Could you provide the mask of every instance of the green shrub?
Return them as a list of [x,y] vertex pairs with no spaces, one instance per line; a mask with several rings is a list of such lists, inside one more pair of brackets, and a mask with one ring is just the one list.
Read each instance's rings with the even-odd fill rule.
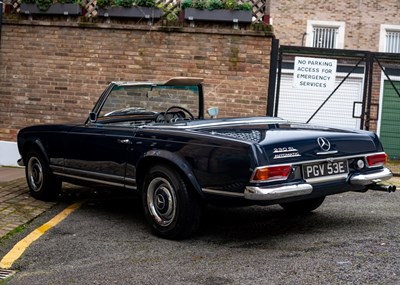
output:
[[247,11],[251,11],[252,9],[253,8],[251,3],[247,2],[243,2],[241,5],[240,3],[238,9],[241,10]]
[[190,8],[194,7],[191,5],[193,5],[192,0],[184,0],[182,1],[181,2],[181,8],[183,9]]
[[200,9],[207,9],[208,7],[208,1],[206,0],[193,0],[192,4],[193,8]]
[[137,6],[144,7],[155,7],[156,5],[156,4],[155,0],[134,0],[134,4]]
[[234,10],[238,8],[238,4],[236,0],[225,0],[224,7],[225,9]]
[[133,6],[134,1],[132,0],[115,0],[115,5],[121,7],[129,8]]
[[53,0],[36,0],[35,2],[39,10],[43,11],[47,11],[53,3]]
[[222,1],[220,0],[209,0],[208,7],[209,10],[223,9],[224,7],[224,5]]
[[97,6],[100,8],[104,8],[112,6],[115,3],[111,0],[97,0]]

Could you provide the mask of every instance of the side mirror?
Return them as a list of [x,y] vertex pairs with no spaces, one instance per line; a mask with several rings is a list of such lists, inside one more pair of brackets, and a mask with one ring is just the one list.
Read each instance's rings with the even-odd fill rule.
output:
[[207,111],[208,115],[213,119],[218,117],[217,116],[219,112],[219,108],[217,107],[210,107]]
[[95,123],[97,120],[97,114],[94,112],[90,112],[89,115],[89,119],[91,123]]

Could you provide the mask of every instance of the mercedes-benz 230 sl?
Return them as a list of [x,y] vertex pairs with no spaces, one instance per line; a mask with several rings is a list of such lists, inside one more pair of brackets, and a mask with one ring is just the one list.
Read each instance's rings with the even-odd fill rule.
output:
[[27,182],[32,196],[39,199],[51,199],[58,196],[62,181],[121,188],[134,191],[141,195],[146,217],[154,233],[165,238],[178,239],[190,236],[197,230],[204,207],[207,203],[233,203],[237,205],[265,205],[280,204],[286,211],[305,212],[314,210],[322,204],[326,196],[349,191],[364,192],[369,189],[391,192],[396,191],[394,186],[381,185],[380,182],[392,177],[392,173],[384,166],[387,156],[377,135],[371,132],[356,130],[352,131],[295,123],[273,117],[234,118],[216,118],[217,108],[209,108],[211,118],[205,119],[204,100],[202,78],[173,78],[165,82],[113,82],[104,91],[86,120],[79,124],[58,124],[33,126],[22,129],[18,135],[18,145],[21,156],[20,164],[25,165]]

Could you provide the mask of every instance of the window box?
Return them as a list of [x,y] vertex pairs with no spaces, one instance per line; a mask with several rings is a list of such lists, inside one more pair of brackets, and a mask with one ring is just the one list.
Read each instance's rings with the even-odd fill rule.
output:
[[131,18],[144,18],[150,20],[160,19],[162,15],[162,10],[157,8],[151,7],[133,7],[129,8],[121,7],[110,7],[108,8],[100,8],[98,11],[98,16],[104,17],[108,17]]
[[204,9],[204,10],[193,8],[185,8],[184,11],[184,19],[191,21],[208,21],[219,22],[248,23],[252,23],[252,11],[242,10],[234,10],[220,9],[212,10]]
[[82,8],[79,4],[75,3],[70,3],[64,4],[56,3],[52,4],[48,10],[44,11],[40,10],[37,6],[36,4],[26,3],[21,3],[20,9],[20,13],[26,14],[29,15],[59,15],[74,16],[78,16],[82,14]]

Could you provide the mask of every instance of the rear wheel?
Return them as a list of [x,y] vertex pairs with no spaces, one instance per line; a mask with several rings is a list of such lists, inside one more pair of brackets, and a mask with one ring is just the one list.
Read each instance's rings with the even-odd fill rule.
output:
[[146,218],[150,225],[153,232],[160,237],[171,239],[180,239],[185,238],[193,234],[198,228],[200,224],[200,219],[202,210],[201,203],[194,190],[190,188],[179,173],[174,169],[165,165],[159,165],[151,168],[148,172],[145,178],[143,192],[143,202]]
[[26,163],[25,172],[28,186],[31,194],[34,198],[42,200],[54,200],[60,192],[61,188],[61,181],[55,177],[51,172],[48,165],[40,152],[36,150],[31,150],[26,157]]
[[324,202],[325,196],[321,197],[319,197],[306,200],[292,202],[286,203],[282,203],[279,205],[287,211],[293,213],[307,213],[312,211],[318,208]]

